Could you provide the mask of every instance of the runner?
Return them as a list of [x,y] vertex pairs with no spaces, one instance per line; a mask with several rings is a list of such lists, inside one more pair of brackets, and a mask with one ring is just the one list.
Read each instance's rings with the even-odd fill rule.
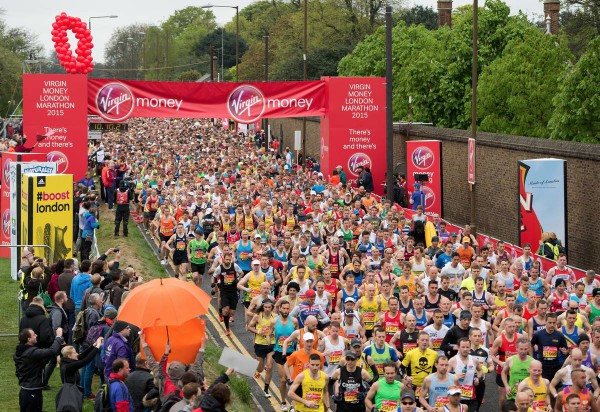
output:
[[177,223],[175,232],[168,240],[165,247],[168,252],[173,252],[173,262],[177,279],[183,274],[184,278],[187,273],[187,266],[189,261],[188,256],[188,237],[185,231],[182,223]]
[[530,341],[526,338],[519,338],[516,343],[517,354],[512,356],[507,359],[502,369],[501,377],[506,393],[506,397],[509,401],[515,399],[519,384],[529,375],[529,368],[531,363],[534,359],[529,355],[530,349]]
[[405,371],[407,376],[406,380],[406,384],[414,389],[416,398],[420,398],[421,387],[425,378],[432,373],[437,357],[437,352],[429,348],[429,336],[427,332],[421,331],[418,336],[417,344],[417,348],[407,353],[403,359],[401,364]]
[[471,348],[471,344],[468,338],[460,338],[458,341],[458,351],[457,355],[450,359],[448,364],[449,370],[456,375],[461,392],[461,403],[467,406],[469,411],[475,411],[477,406],[475,387],[478,386],[483,374],[482,366],[479,361],[470,355]]
[[402,388],[402,384],[395,379],[397,372],[397,364],[393,361],[389,361],[382,365],[383,377],[373,384],[370,388],[365,399],[366,411],[373,411],[374,406],[378,411],[385,412],[398,412],[400,401],[400,395]]
[[265,373],[265,380],[264,393],[265,397],[270,398],[269,387],[271,381],[273,368],[273,351],[275,341],[273,323],[275,319],[275,315],[272,311],[274,306],[274,302],[266,298],[258,308],[257,313],[250,322],[247,327],[248,331],[255,334],[254,345],[254,352],[259,362],[254,378],[259,380],[264,369]]
[[[295,402],[295,410],[299,412],[331,412],[330,398],[328,391],[328,383],[329,379],[324,372],[320,370],[322,366],[322,360],[320,355],[316,353],[312,353],[309,357],[308,368],[301,372],[295,377],[288,393],[289,398]],[[300,388],[302,389],[302,397],[295,392]]]
[[284,355],[283,348],[283,342],[297,329],[298,324],[296,319],[289,316],[290,310],[290,303],[284,300],[279,306],[279,313],[271,323],[272,330],[274,331],[274,340],[273,359],[275,362],[280,381],[279,388],[282,398],[280,408],[281,411],[288,411],[287,402],[285,397],[287,393],[287,379],[284,365],[286,364],[287,356],[293,353],[295,349],[295,343],[290,344]]
[[207,260],[207,255],[210,245],[204,238],[204,234],[203,229],[199,228],[194,231],[195,238],[189,241],[187,249],[188,253],[188,258],[191,264],[191,270],[194,283],[201,288]]
[[419,400],[425,411],[430,412],[437,412],[449,402],[449,389],[456,384],[455,375],[451,373],[448,373],[449,368],[447,356],[441,355],[436,359],[435,364],[436,372],[425,377],[420,393]]
[[359,356],[355,352],[350,350],[344,353],[345,364],[334,370],[331,379],[334,383],[334,399],[336,403],[336,412],[366,412],[364,399],[366,395],[367,389],[365,382],[369,382],[369,386],[373,384],[377,381],[372,381],[368,371],[358,365]]
[[529,366],[529,376],[524,379],[518,386],[518,392],[522,392],[526,388],[530,388],[533,392],[533,399],[532,410],[544,412],[551,410],[551,401],[549,389],[549,381],[541,377],[542,373],[542,363],[534,359]]
[[217,267],[212,276],[219,289],[220,303],[220,311],[225,327],[227,336],[231,334],[229,324],[235,313],[238,301],[238,280],[243,276],[243,272],[237,264],[232,263],[233,257],[230,252],[226,252],[223,256],[223,263]]

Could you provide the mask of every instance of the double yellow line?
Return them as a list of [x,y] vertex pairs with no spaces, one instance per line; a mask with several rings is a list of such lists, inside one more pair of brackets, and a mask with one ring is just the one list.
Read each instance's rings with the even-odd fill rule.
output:
[[[212,304],[209,307],[209,311],[206,316],[218,332],[227,347],[244,355],[253,358],[255,357],[248,351],[235,334],[231,332],[230,336],[226,336],[226,332],[224,324],[219,319],[219,313]],[[268,399],[275,411],[279,411],[279,408],[282,398],[277,381],[274,385],[270,385],[269,390],[272,396]],[[264,384],[265,382],[262,376],[258,379],[253,378],[261,390],[261,395],[263,392]],[[172,261],[168,260],[170,266],[173,271],[175,270]],[[161,245],[154,239],[153,242],[157,247]]]

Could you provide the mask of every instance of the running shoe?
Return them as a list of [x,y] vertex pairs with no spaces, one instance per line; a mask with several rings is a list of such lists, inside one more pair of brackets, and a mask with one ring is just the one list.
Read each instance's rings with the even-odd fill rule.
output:
[[254,375],[254,378],[258,380],[259,378],[260,380],[261,376],[259,372],[257,370]]
[[264,394],[265,398],[271,398],[272,395],[267,391],[264,391]]
[[161,265],[165,266],[167,265],[167,261],[164,259],[161,260]]
[[230,336],[231,334],[231,333],[230,329],[226,329],[226,334],[225,332],[226,336]]
[[288,408],[287,403],[283,403],[281,404],[280,405],[280,411],[284,412],[288,410]]

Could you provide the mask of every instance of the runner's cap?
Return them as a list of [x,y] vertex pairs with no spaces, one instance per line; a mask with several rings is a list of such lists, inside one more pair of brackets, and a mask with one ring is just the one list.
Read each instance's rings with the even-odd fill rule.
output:
[[415,395],[413,391],[411,390],[407,390],[401,394],[401,400],[408,398],[412,400],[413,401],[415,401]]
[[462,239],[462,243],[470,243],[470,238],[466,236],[465,235]]
[[350,351],[350,350],[345,352],[344,356],[346,359],[351,358],[355,360],[359,358],[358,357],[357,355],[354,351]]
[[304,295],[305,298],[315,298],[316,296],[316,292],[314,290],[310,289],[306,291]]
[[448,390],[448,394],[451,395],[461,394],[461,389],[457,386],[451,386]]
[[195,234],[202,235],[204,234],[204,232],[202,228],[198,228],[195,230]]
[[352,297],[348,297],[344,300],[344,304],[345,303],[351,302],[356,303],[356,300]]
[[600,295],[600,288],[594,288],[592,293],[593,297],[598,296],[596,295]]
[[260,265],[261,262],[258,260],[256,259],[252,261],[252,265]]
[[360,339],[355,338],[351,340],[351,347],[362,346],[363,343],[362,342]]
[[314,341],[314,335],[311,333],[304,333],[303,336],[303,340],[306,341]]

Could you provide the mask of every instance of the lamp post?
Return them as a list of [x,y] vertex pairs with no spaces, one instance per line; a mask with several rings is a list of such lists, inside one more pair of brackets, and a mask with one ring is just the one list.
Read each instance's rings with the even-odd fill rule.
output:
[[[304,8],[303,41],[303,80],[306,81],[307,79],[307,34],[308,12],[308,0],[304,0]],[[307,155],[306,150],[306,132],[307,128],[306,117],[303,118],[302,135],[302,166],[306,165],[306,159]]]
[[236,83],[239,79],[239,23],[239,6],[230,6],[218,5],[214,5],[208,4],[210,5],[205,5],[200,7],[204,9],[219,8],[232,8],[236,10],[236,77],[235,75]]
[[103,16],[93,16],[89,17],[88,22],[88,27],[91,33],[92,23],[92,19],[96,19],[113,18],[118,18],[118,16],[116,15],[107,15]]
[[134,61],[133,56],[133,40],[135,40],[131,37],[126,38],[126,51],[130,52],[128,53],[130,61],[131,72],[128,74],[127,78],[131,79],[133,76]]
[[[93,16],[89,17],[88,22],[88,28],[90,31],[91,34],[92,26],[92,19],[102,19],[109,18],[113,19],[114,18],[118,18],[118,16],[116,15],[105,15],[101,16]],[[92,77],[93,72],[90,72],[89,76]]]

